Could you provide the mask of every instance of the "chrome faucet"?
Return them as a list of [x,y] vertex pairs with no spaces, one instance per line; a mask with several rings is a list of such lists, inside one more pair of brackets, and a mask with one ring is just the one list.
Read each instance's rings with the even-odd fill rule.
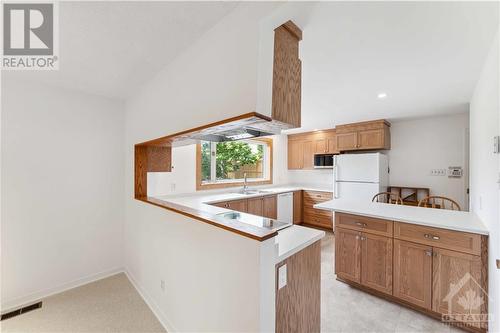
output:
[[247,174],[245,171],[243,175],[244,177],[244,182],[243,189],[243,193],[246,193],[248,189],[247,180]]

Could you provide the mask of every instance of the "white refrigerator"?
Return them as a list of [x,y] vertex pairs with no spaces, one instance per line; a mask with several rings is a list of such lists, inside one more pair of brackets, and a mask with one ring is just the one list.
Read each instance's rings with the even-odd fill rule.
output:
[[375,194],[386,191],[389,181],[389,170],[388,159],[386,155],[379,153],[363,153],[361,154],[343,154],[334,156],[334,165],[333,169],[334,185],[334,199],[349,199],[361,202],[370,202]]

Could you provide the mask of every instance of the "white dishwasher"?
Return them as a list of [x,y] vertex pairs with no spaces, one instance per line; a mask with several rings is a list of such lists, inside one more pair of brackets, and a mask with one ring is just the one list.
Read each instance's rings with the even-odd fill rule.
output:
[[277,220],[281,222],[293,224],[293,192],[288,192],[286,193],[278,194],[277,199]]

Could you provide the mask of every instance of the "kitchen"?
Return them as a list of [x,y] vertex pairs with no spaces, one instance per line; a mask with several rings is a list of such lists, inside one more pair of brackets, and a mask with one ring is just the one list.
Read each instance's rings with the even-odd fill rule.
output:
[[[116,230],[124,242],[117,245],[117,272],[123,272],[165,331],[219,331],[334,332],[338,331],[447,332],[462,330],[474,332],[498,331],[497,316],[498,249],[497,206],[493,194],[498,158],[493,146],[499,123],[495,101],[497,83],[491,74],[498,52],[497,4],[449,3],[338,3],[240,3],[156,76],[142,86],[124,104],[123,136],[123,174],[123,221]],[[480,297],[480,305],[463,312],[460,299],[470,290]],[[113,169],[104,165],[102,175],[113,175]],[[452,285],[461,287],[448,297]],[[16,318],[1,323],[14,326]],[[21,299],[13,290],[9,299]],[[432,196],[451,198],[432,201]]]

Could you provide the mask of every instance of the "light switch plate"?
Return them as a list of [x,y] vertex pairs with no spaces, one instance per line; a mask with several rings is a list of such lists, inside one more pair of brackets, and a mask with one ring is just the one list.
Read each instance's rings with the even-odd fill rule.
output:
[[278,268],[278,289],[280,289],[287,285],[287,265],[285,264]]

